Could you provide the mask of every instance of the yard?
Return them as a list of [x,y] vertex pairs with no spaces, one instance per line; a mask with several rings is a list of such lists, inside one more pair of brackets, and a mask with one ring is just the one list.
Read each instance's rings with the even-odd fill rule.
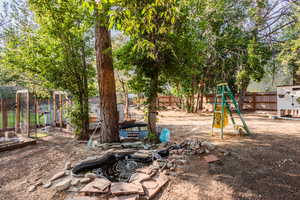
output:
[[[234,199],[262,199],[266,200],[287,199],[300,199],[300,156],[300,138],[299,134],[300,126],[299,121],[270,120],[262,114],[246,114],[245,118],[253,134],[248,137],[231,136],[226,135],[224,140],[220,140],[217,134],[210,136],[211,124],[211,114],[189,114],[179,111],[164,111],[159,114],[159,124],[172,130],[172,141],[179,142],[187,138],[196,137],[210,141],[217,145],[218,149],[229,150],[230,155],[220,157],[222,162],[217,164],[208,164],[204,162],[201,156],[192,156],[183,172],[171,178],[170,182],[155,199],[163,200]],[[37,145],[0,153],[0,200],[19,200],[28,199],[32,200],[65,199],[66,193],[57,193],[50,189],[45,189],[40,186],[33,192],[27,192],[30,186],[39,181],[44,182],[61,169],[67,160],[74,162],[92,155],[96,155],[100,152],[88,150],[81,144],[70,138],[72,136],[62,133],[56,133],[40,140]],[[135,110],[136,116],[140,116],[141,112]]]

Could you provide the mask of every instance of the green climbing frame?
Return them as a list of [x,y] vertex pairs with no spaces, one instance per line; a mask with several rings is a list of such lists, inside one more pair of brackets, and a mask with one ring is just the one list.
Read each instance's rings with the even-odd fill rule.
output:
[[[232,123],[235,128],[236,125],[235,120],[234,120],[232,112],[230,108],[230,103],[232,103],[236,112],[238,115],[243,124],[243,127],[246,133],[246,134],[250,135],[251,133],[245,121],[242,116],[241,112],[236,101],[232,92],[227,83],[222,83],[217,85],[215,98],[214,103],[214,110],[212,128],[212,133],[213,135],[215,120],[215,113],[219,111],[216,110],[218,104],[221,105],[222,109],[221,110],[221,137],[223,140],[224,130],[224,120],[225,108],[226,108],[230,116]],[[221,102],[219,102],[219,98],[221,97]]]

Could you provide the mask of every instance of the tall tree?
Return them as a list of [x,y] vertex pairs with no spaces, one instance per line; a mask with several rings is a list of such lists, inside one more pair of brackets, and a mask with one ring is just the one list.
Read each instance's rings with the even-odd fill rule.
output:
[[100,114],[102,122],[102,130],[100,136],[100,142],[115,142],[119,141],[118,122],[117,102],[116,97],[116,89],[114,73],[112,53],[111,34],[109,28],[110,17],[109,13],[111,9],[111,5],[110,1],[106,1],[100,2],[96,3],[91,3],[90,8],[94,6],[95,14],[95,43],[96,57],[97,77],[99,90],[100,106]]
[[88,45],[91,38],[89,31],[92,25],[92,17],[88,9],[82,6],[81,2],[71,0],[63,1],[58,0],[54,2],[51,2],[43,0],[29,0],[31,7],[35,13],[37,21],[41,26],[41,31],[48,35],[57,43],[61,45],[62,57],[61,69],[56,68],[52,72],[48,70],[47,72],[53,78],[59,74],[61,74],[62,81],[60,81],[58,86],[63,87],[72,92],[78,111],[72,116],[76,119],[75,121],[79,135],[79,139],[88,139],[89,135],[89,90],[88,85],[89,73],[91,66],[87,61],[88,56],[92,55],[91,49]]
[[[73,97],[75,109],[72,109],[72,121],[80,140],[89,138],[89,118],[88,97],[89,93],[88,82],[93,75],[93,70],[91,64],[86,60],[92,56],[92,51],[88,44],[91,38],[88,32],[91,25],[89,12],[81,6],[80,2],[70,1],[58,1],[52,2],[41,0],[33,0],[28,3],[30,3],[30,8],[34,11],[36,22],[28,26],[23,26],[12,34],[6,44],[6,49],[4,53],[5,60],[5,65],[10,69],[17,69],[20,73],[24,72],[30,74],[33,80],[41,80],[41,85],[47,88],[65,90]],[[35,85],[40,85],[36,81]]]
[[137,69],[144,78],[147,79],[147,91],[145,94],[147,98],[148,108],[148,127],[150,132],[156,134],[157,97],[160,89],[160,75],[164,70],[167,65],[165,57],[167,52],[171,54],[171,47],[167,41],[172,33],[173,26],[175,23],[178,12],[178,2],[175,0],[166,1],[148,0],[134,0],[132,1],[119,1],[116,7],[112,11],[112,21],[116,28],[122,31],[132,39],[133,43],[133,50],[138,52],[138,56],[145,58],[144,62],[137,66]]

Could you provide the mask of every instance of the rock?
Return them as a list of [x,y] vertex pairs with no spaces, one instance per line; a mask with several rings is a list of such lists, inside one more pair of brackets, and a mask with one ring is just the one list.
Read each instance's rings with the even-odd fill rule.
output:
[[80,183],[84,184],[87,183],[88,183],[92,180],[89,178],[82,178],[81,180],[80,178]]
[[70,170],[71,168],[71,162],[66,162],[65,165],[64,170]]
[[71,179],[66,179],[64,180],[63,180],[58,183],[54,186],[55,190],[60,191],[61,191],[65,190],[69,188],[71,184]]
[[111,184],[111,191],[112,195],[118,196],[121,195],[138,194],[144,195],[144,190],[141,184],[136,183],[132,183],[116,182]]
[[111,181],[107,180],[109,179],[103,178],[98,178],[94,180],[93,183],[93,187],[103,191],[108,187],[111,185]]
[[149,174],[147,175],[151,174],[152,170],[151,167],[142,167],[144,168],[140,168],[136,169],[136,172],[140,173]]
[[85,178],[88,178],[93,179],[97,178],[97,175],[93,173],[87,173],[86,175],[85,173]]
[[219,161],[219,158],[217,156],[213,155],[207,155],[209,156],[205,156],[204,159],[207,163],[211,163],[214,162]]
[[72,186],[70,187],[65,191],[70,192],[76,192],[76,193],[80,191],[80,189],[76,187]]
[[205,141],[200,144],[205,147],[207,149],[211,151],[215,149],[216,148],[214,144],[213,144],[209,142]]
[[20,183],[22,185],[29,183],[28,182],[28,180],[25,180]]
[[154,197],[162,188],[169,180],[168,177],[162,174],[160,174],[154,177],[150,180],[142,182],[143,187],[145,188],[145,192],[148,198],[150,199]]
[[189,141],[189,148],[191,149],[195,149],[193,150],[198,149],[199,149],[201,145],[201,142],[196,139],[194,140]]
[[205,150],[203,149],[198,149],[197,151],[196,149],[196,154],[201,154],[205,153]]
[[64,176],[65,176],[65,171],[62,171],[58,173],[53,176],[50,180],[50,182],[51,182],[60,178]]
[[51,187],[52,183],[50,182],[48,182],[44,184],[43,187],[43,188],[47,188]]
[[152,179],[147,181],[146,181],[142,183],[143,187],[147,188],[148,189],[153,189],[157,188],[159,184],[156,180]]
[[151,176],[143,173],[136,173],[132,175],[131,176],[129,180],[129,183],[141,183],[141,182],[146,180],[151,179]]
[[158,163],[160,168],[164,167],[167,163],[167,161],[165,160],[158,160]]
[[71,170],[65,170],[65,175],[67,176],[71,175],[72,171],[71,173]]
[[76,186],[80,183],[80,179],[72,179],[71,184],[72,186]]
[[172,162],[168,162],[166,167],[170,169],[172,166],[173,168],[173,163]]
[[35,185],[37,187],[42,185],[43,184],[41,180],[40,180],[36,182]]
[[96,178],[95,180],[88,184],[83,188],[79,191],[81,192],[90,194],[91,193],[97,193],[101,194],[106,193],[109,191],[108,188],[109,187],[111,183],[108,179],[104,178]]
[[28,188],[28,192],[34,192],[32,191],[36,190],[36,185],[32,185]]

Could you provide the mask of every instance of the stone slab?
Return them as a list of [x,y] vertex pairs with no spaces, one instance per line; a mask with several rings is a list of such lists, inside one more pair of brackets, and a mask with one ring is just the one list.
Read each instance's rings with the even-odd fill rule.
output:
[[59,182],[54,186],[55,188],[55,190],[60,191],[61,191],[65,190],[69,188],[71,184],[71,179],[67,179],[63,180]]
[[142,184],[148,199],[152,199],[162,188],[164,185],[168,183],[169,179],[168,177],[162,174],[159,174],[155,176],[150,180],[142,182]]
[[83,187],[80,191],[80,192],[87,193],[101,193],[99,194],[107,193],[108,191],[108,187],[110,186],[111,182],[108,180],[104,178],[96,178],[95,180]]
[[50,180],[51,183],[53,181],[59,179],[64,176],[65,176],[65,171],[60,171],[62,172],[59,172],[53,176]]
[[143,195],[144,194],[144,190],[141,184],[137,183],[132,183],[118,182],[116,183],[112,183],[111,186],[111,191],[112,195],[116,196],[123,195],[135,194],[139,194]]
[[143,181],[151,179],[151,176],[147,174],[141,173],[134,173],[130,178],[129,183],[139,183]]

